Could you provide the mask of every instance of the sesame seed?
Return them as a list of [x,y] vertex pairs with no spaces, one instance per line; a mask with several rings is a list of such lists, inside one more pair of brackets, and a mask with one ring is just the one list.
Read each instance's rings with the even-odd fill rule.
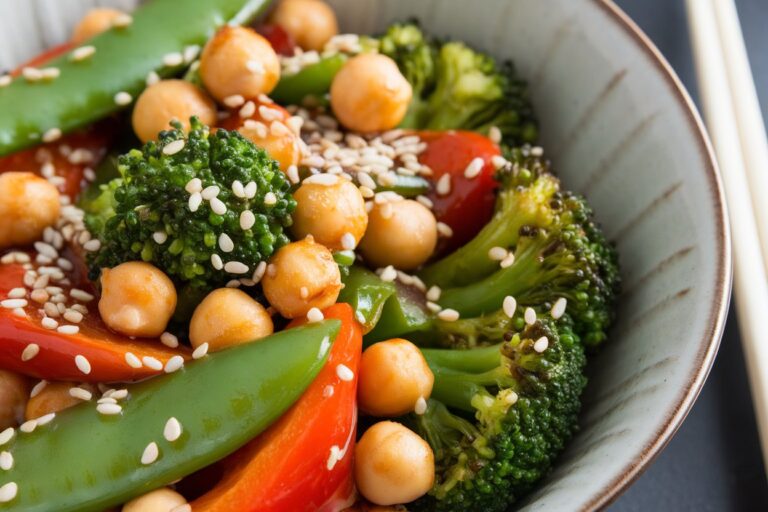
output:
[[246,198],[251,199],[255,197],[257,190],[257,184],[253,181],[252,181],[247,184],[246,184],[244,189],[245,195]]
[[154,71],[150,71],[147,76],[145,80],[145,83],[147,87],[151,86],[157,83],[161,80],[160,76]]
[[10,452],[2,451],[0,454],[0,469],[7,471],[13,467],[14,461],[13,457]]
[[283,119],[283,115],[282,111],[262,105],[258,107],[259,114],[265,121],[269,122]]
[[443,222],[437,222],[436,226],[439,235],[445,238],[449,238],[453,236],[453,229],[447,224]]
[[442,292],[441,288],[435,285],[435,286],[430,287],[426,294],[426,298],[430,301],[435,302],[440,298]]
[[305,184],[315,184],[325,186],[333,186],[338,184],[340,179],[337,175],[327,174],[316,174],[306,178],[303,182]]
[[502,134],[500,129],[496,126],[491,126],[489,130],[488,136],[490,140],[496,144],[500,143],[502,139]]
[[427,403],[424,397],[419,397],[416,402],[414,408],[414,412],[418,415],[422,415],[426,412],[427,408]]
[[514,253],[510,252],[504,259],[500,261],[500,267],[503,268],[507,268],[513,265],[515,261],[515,257]]
[[26,346],[21,355],[21,360],[25,362],[32,359],[39,353],[40,349],[39,344],[31,343]]
[[24,67],[22,70],[22,74],[23,78],[29,82],[35,82],[39,81],[43,78],[43,74],[39,69],[32,67]]
[[184,360],[182,356],[178,355],[175,355],[168,359],[165,365],[164,370],[165,373],[172,373],[182,368],[184,364]]
[[214,253],[213,253],[210,258],[212,266],[217,270],[221,270],[224,266],[224,264],[221,258],[218,254]]
[[112,20],[112,26],[116,28],[124,28],[130,26],[133,22],[133,17],[126,13],[121,13]]
[[202,202],[202,197],[199,192],[195,192],[190,195],[188,202],[188,207],[191,212],[196,212],[199,208]]
[[552,318],[557,319],[561,318],[565,312],[567,304],[567,298],[560,297],[551,308],[551,314]]
[[14,308],[12,312],[13,315],[20,318],[25,318],[28,316],[27,315],[24,309],[20,308]]
[[[117,400],[115,399],[110,396],[104,396],[98,400],[96,404],[117,404]],[[106,392],[105,391],[105,395],[108,393]],[[112,391],[111,389],[110,392]]]
[[[364,199],[369,199],[375,196],[375,192],[370,188],[362,185],[358,188],[361,194]],[[368,202],[366,205],[367,206]]]
[[537,318],[536,312],[531,307],[527,307],[525,310],[524,315],[525,324],[532,325],[536,322]]
[[128,390],[126,389],[120,389],[118,390],[113,390],[111,393],[111,397],[117,400],[125,399],[128,395]]
[[228,281],[225,286],[227,288],[238,288],[240,287],[242,283],[240,281],[236,279],[231,279],[233,280]]
[[166,232],[164,231],[157,231],[152,234],[153,239],[156,243],[160,245],[164,244],[167,240],[168,236]]
[[37,396],[47,385],[47,381],[46,380],[42,380],[36,384],[32,389],[30,393],[30,398],[33,398]]
[[185,47],[183,52],[184,62],[189,63],[196,59],[200,51],[200,45],[190,45]]
[[184,61],[183,55],[179,52],[172,52],[164,55],[162,61],[164,66],[173,67],[181,65]]
[[99,250],[101,246],[101,241],[100,243],[99,239],[94,238],[82,245],[83,249],[89,252],[95,252]]
[[61,334],[72,335],[77,334],[79,331],[79,327],[75,325],[62,325],[57,328],[57,332]]
[[347,232],[342,235],[341,240],[341,245],[344,250],[353,250],[356,245],[356,240],[353,234]]
[[535,157],[539,157],[543,156],[543,148],[538,146],[535,146],[530,149],[530,152],[531,156]]
[[90,401],[92,398],[92,393],[89,391],[80,387],[73,387],[69,389],[69,394],[71,397],[79,399],[85,401]]
[[43,134],[42,139],[43,142],[48,143],[53,142],[59,139],[62,135],[62,131],[58,128],[55,127],[48,130]]
[[389,282],[393,282],[397,277],[397,272],[391,264],[382,270],[379,276],[382,281]]
[[495,169],[501,169],[505,167],[509,162],[503,157],[499,155],[495,155],[491,158],[491,162]]
[[245,98],[241,95],[232,95],[224,98],[223,101],[224,105],[230,108],[235,108],[239,107],[245,103]]
[[41,320],[41,324],[44,328],[52,330],[57,328],[58,326],[58,322],[52,318],[46,316]]
[[517,304],[515,298],[511,296],[507,296],[503,299],[502,308],[504,313],[507,317],[511,318],[515,315]]
[[9,309],[22,308],[28,306],[28,301],[25,299],[18,298],[20,299],[6,299],[0,302],[0,305],[4,308]]
[[0,445],[4,445],[7,443],[14,437],[15,433],[15,429],[12,427],[8,427],[0,433]]
[[163,434],[165,439],[170,442],[173,442],[179,439],[182,433],[182,427],[179,421],[175,417],[171,417],[166,423],[165,425]]
[[204,200],[209,201],[218,196],[220,192],[220,188],[216,185],[212,185],[205,188],[201,191],[201,195]]
[[133,100],[132,95],[125,91],[121,91],[114,95],[114,103],[120,106],[125,106],[130,104]]
[[267,268],[267,264],[265,261],[261,261],[257,266],[253,274],[252,279],[257,284],[262,278]]
[[292,184],[297,184],[300,180],[299,172],[298,171],[298,167],[295,165],[290,165],[287,170],[286,174]]
[[20,425],[19,430],[24,433],[31,433],[35,430],[37,426],[37,422],[34,418],[25,422]]
[[82,355],[77,354],[75,358],[75,363],[79,371],[87,375],[91,373],[91,367],[90,363],[87,358]]
[[54,419],[55,419],[56,414],[57,413],[53,412],[42,416],[36,419],[37,425],[38,426],[43,426],[49,423]]
[[343,364],[336,365],[336,373],[339,378],[343,381],[348,382],[354,380],[354,372],[350,368]]
[[246,231],[252,228],[255,224],[256,220],[255,216],[252,211],[248,210],[244,210],[240,215],[239,222],[242,230]]
[[502,247],[495,246],[488,250],[488,257],[493,261],[501,261],[508,256],[508,250]]
[[223,252],[228,253],[232,252],[234,249],[234,243],[230,237],[225,233],[221,233],[218,239],[218,243],[219,247]]
[[7,296],[10,299],[15,299],[22,298],[26,296],[26,289],[22,287],[12,288],[8,293]]
[[56,67],[47,67],[49,68],[44,68],[40,70],[40,75],[42,79],[49,80],[54,80],[60,76],[60,69]]
[[142,359],[142,363],[150,369],[158,371],[163,369],[163,363],[157,359],[151,356],[143,356]]
[[323,394],[322,392],[323,397],[328,398],[334,395],[334,389],[332,385],[326,385],[323,390]]
[[18,485],[14,482],[9,482],[0,487],[0,503],[6,503],[12,501],[16,496],[18,492]]
[[70,296],[74,299],[83,302],[91,302],[95,297],[91,294],[82,290],[76,288],[70,289]]
[[238,261],[230,261],[225,264],[224,267],[225,272],[233,274],[244,274],[248,272],[248,266]]
[[202,191],[202,181],[198,178],[192,178],[185,186],[185,191],[191,194],[198,192],[198,193]]
[[446,308],[437,313],[437,317],[441,320],[446,321],[455,321],[459,319],[459,315],[458,311],[450,308]]
[[242,118],[249,118],[254,115],[256,111],[256,107],[255,103],[251,101],[247,101],[240,109],[238,115]]
[[436,191],[438,195],[443,196],[450,194],[451,190],[451,174],[443,174],[438,180],[436,186]]
[[179,152],[184,148],[185,144],[185,140],[181,139],[178,139],[171,142],[164,146],[162,152],[166,155],[170,156],[175,154]]
[[95,46],[88,45],[86,46],[79,47],[72,51],[71,56],[71,60],[75,62],[81,61],[89,58],[95,54],[96,50]]
[[165,332],[160,336],[160,340],[162,344],[170,348],[176,348],[179,346],[179,342],[177,336],[169,332]]
[[243,183],[238,180],[234,180],[231,186],[232,191],[235,196],[239,198],[243,198],[245,197],[245,193]]
[[6,75],[0,75],[0,87],[5,87],[11,84],[13,79],[10,75],[4,74]]
[[196,360],[204,357],[207,355],[209,348],[209,343],[206,342],[198,346],[193,352],[192,357]]
[[325,319],[321,310],[315,307],[311,307],[307,313],[307,319],[310,323],[319,322]]
[[141,360],[137,356],[130,352],[126,352],[124,356],[127,364],[131,367],[137,369],[143,367]]
[[485,164],[484,160],[480,157],[475,157],[467,166],[464,172],[464,176],[468,179],[473,179],[477,177],[481,173],[483,168]]
[[547,337],[546,336],[542,336],[534,342],[533,348],[537,353],[541,353],[545,351],[548,347],[549,345],[549,341]]
[[211,199],[209,205],[210,203],[211,210],[215,213],[219,215],[223,215],[227,212],[227,208],[225,204],[219,199],[216,197]]
[[104,415],[119,415],[122,411],[122,407],[115,403],[99,403],[96,407],[97,413]]
[[264,204],[268,206],[272,206],[276,204],[277,203],[277,199],[276,195],[272,192],[267,192],[264,197]]

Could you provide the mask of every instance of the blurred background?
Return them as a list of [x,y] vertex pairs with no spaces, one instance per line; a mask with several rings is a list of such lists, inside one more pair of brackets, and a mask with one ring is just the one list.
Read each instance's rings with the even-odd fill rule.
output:
[[[659,511],[753,511],[768,510],[768,485],[761,455],[734,307],[732,306],[719,354],[703,391],[688,417],[676,435],[650,468],[608,510],[612,512]],[[615,0],[653,40],[678,74],[701,109],[688,30],[684,0]],[[768,0],[736,0],[764,118],[768,118]]]

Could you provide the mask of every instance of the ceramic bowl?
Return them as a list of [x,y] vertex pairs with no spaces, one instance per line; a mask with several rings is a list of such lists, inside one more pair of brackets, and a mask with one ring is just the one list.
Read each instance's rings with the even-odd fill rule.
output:
[[[598,509],[614,500],[652,461],[681,424],[699,392],[711,366],[722,331],[730,287],[730,244],[722,191],[712,152],[700,119],[686,91],[656,48],[623,13],[607,0],[332,0],[344,31],[379,32],[391,22],[416,17],[431,33],[461,39],[502,59],[512,58],[529,83],[542,128],[542,143],[566,185],[588,196],[608,234],[618,245],[623,266],[624,292],[609,345],[590,361],[590,377],[579,431],[549,477],[519,506],[523,510],[569,511]],[[0,5],[0,46],[0,63],[9,65],[9,61],[62,38],[84,8],[110,2],[4,0]],[[59,13],[54,21],[50,9]]]

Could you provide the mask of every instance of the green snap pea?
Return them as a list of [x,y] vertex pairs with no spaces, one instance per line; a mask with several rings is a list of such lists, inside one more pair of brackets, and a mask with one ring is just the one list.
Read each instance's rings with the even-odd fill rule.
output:
[[279,103],[286,105],[302,105],[306,98],[313,98],[314,101],[322,103],[326,95],[330,90],[331,84],[336,74],[347,60],[347,56],[343,54],[336,54],[331,56],[323,58],[318,62],[304,68],[297,73],[282,76],[276,87],[271,93],[271,97]]

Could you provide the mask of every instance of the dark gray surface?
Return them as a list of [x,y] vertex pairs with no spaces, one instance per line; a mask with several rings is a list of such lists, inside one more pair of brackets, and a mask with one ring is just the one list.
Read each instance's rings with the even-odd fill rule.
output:
[[[665,511],[768,511],[768,490],[751,403],[736,319],[732,308],[718,357],[702,393],[682,427],[656,461],[616,503],[609,508],[610,512]],[[688,35],[684,4],[683,0],[615,0],[653,40],[675,69],[696,100],[697,96],[695,72]],[[768,0],[737,0],[738,7],[753,70],[761,99],[763,114],[768,120]]]

